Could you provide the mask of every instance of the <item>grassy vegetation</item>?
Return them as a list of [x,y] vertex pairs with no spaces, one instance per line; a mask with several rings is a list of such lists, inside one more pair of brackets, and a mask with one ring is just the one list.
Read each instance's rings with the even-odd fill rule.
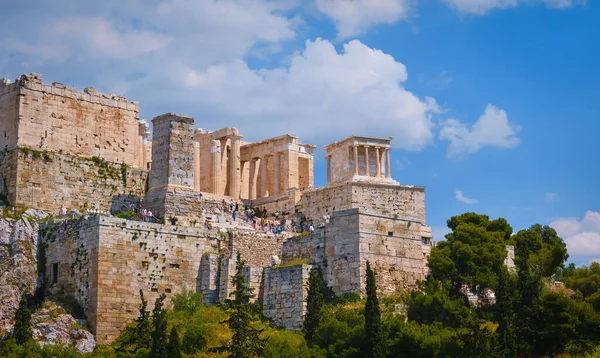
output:
[[279,265],[275,266],[275,268],[280,268],[293,266],[302,265],[308,265],[310,264],[308,260],[304,259],[296,259],[285,262],[283,262]]

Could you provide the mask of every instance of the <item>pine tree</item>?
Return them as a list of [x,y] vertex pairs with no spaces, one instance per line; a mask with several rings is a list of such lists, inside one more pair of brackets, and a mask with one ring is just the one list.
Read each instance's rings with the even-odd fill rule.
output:
[[135,335],[134,342],[138,348],[150,348],[151,336],[151,331],[150,322],[147,310],[147,300],[145,300],[142,290],[140,288],[139,293],[141,302],[139,307],[139,316],[137,320],[136,330]]
[[171,330],[167,349],[167,357],[172,358],[181,358],[182,356],[180,345],[179,336],[175,327],[174,326]]
[[365,357],[372,357],[376,358],[385,357],[385,348],[383,332],[383,328],[381,320],[381,313],[376,291],[376,285],[374,273],[370,265],[369,261],[366,262],[366,287],[367,295],[365,309]]
[[245,261],[241,259],[239,251],[237,254],[236,272],[232,279],[235,289],[232,295],[235,298],[227,303],[229,307],[230,315],[227,321],[231,330],[234,332],[231,343],[227,348],[232,358],[242,358],[254,356],[260,356],[264,346],[264,341],[260,339],[259,334],[263,331],[253,327],[252,324],[255,315],[250,304],[250,299],[254,296],[249,292],[251,291],[244,281],[243,272]]
[[317,266],[310,271],[308,283],[307,304],[307,311],[305,315],[302,330],[305,336],[306,341],[310,343],[314,333],[318,327],[319,323],[321,319],[322,311],[325,302],[322,290],[323,282],[323,277],[321,268]]
[[26,294],[24,291],[20,300],[19,306],[16,312],[15,317],[15,322],[13,334],[18,345],[22,345],[32,338],[31,312],[30,311],[27,304]]
[[496,298],[496,302],[494,306],[495,313],[498,324],[497,332],[498,336],[498,342],[500,346],[499,352],[502,357],[513,357],[517,356],[517,350],[518,346],[514,323],[516,318],[515,311],[515,307],[517,299],[517,293],[514,280],[506,266],[504,266],[499,273],[498,287],[495,293]]
[[162,294],[156,299],[154,309],[152,315],[152,321],[154,328],[152,335],[152,344],[150,357],[155,358],[167,358],[167,311],[162,306],[166,295]]

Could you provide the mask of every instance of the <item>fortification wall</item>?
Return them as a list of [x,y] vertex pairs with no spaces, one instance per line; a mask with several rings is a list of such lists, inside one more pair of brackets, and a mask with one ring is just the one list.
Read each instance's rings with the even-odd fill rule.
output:
[[11,84],[7,79],[0,79],[0,150],[12,149],[17,146],[18,117],[19,99],[19,88],[18,84]]
[[[130,199],[135,199],[143,196],[146,189],[147,171],[133,168],[125,165],[107,162],[98,158],[84,158],[49,152],[41,152],[24,148],[20,148],[12,151],[11,155],[0,161],[10,168],[17,167],[13,186],[9,185],[9,193],[14,192],[14,205],[22,207],[33,207],[55,213],[63,206],[67,209],[83,210],[88,208],[108,211],[119,206]],[[7,172],[10,178],[12,172]]]
[[360,213],[358,218],[360,227],[360,276],[362,283],[361,287],[366,287],[366,280],[365,273],[367,260],[370,262],[375,273],[379,294],[391,294],[401,290],[411,290],[416,288],[416,281],[424,279],[427,271],[427,256],[430,250],[430,246],[422,241],[422,227],[420,223]]
[[46,245],[46,266],[44,276],[48,292],[52,294],[65,293],[72,295],[81,305],[87,313],[89,327],[96,327],[97,322],[98,266],[99,220],[97,216],[86,218],[82,217],[78,219],[61,222],[59,226],[55,223],[47,224],[41,224],[39,230],[40,244]]
[[151,307],[155,299],[163,293],[170,297],[185,287],[206,294],[209,301],[228,298],[232,288],[229,283],[235,271],[235,259],[230,258],[233,251],[239,249],[249,266],[256,266],[248,270],[249,281],[259,299],[263,297],[260,290],[262,266],[270,266],[271,255],[277,255],[281,243],[259,231],[245,231],[237,235],[230,235],[215,229],[155,224],[95,215],[90,217],[48,224],[44,229],[41,241],[47,243],[47,282],[51,282],[53,265],[58,264],[57,279],[51,290],[61,289],[77,298],[86,307],[91,329],[100,343],[108,343],[115,339],[126,323],[138,316],[139,290],[142,289]]
[[263,304],[265,316],[271,318],[273,326],[296,330],[301,329],[303,318],[306,312],[306,302],[308,286],[308,279],[312,265],[299,265],[279,268],[264,268],[264,291]]
[[305,216],[307,220],[312,221],[314,226],[322,226],[326,220],[324,216],[330,216],[333,212],[355,208],[360,209],[363,213],[425,223],[425,208],[424,187],[392,185],[364,182],[345,182],[347,183],[332,185],[311,191],[304,192],[299,204],[301,215]]
[[[19,146],[23,146],[38,150],[45,150],[89,157],[97,156],[111,162],[125,163],[130,166],[138,168],[147,168],[144,144],[146,126],[139,119],[139,106],[137,102],[128,102],[126,97],[102,94],[92,88],[87,88],[82,92],[77,92],[75,88],[56,83],[49,85],[43,85],[41,74],[22,75],[15,83],[4,87],[4,96],[0,87],[0,110],[8,108],[2,121],[3,130],[12,135],[7,137],[8,144],[15,144],[15,139]],[[14,132],[15,127],[18,132],[18,139]]]
[[16,187],[17,178],[18,158],[18,150],[4,150],[0,152],[0,194],[6,197],[6,198],[12,206],[16,203],[17,185]]

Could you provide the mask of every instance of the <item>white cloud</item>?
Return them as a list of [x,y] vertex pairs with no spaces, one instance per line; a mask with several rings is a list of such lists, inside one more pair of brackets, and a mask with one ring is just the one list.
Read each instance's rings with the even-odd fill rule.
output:
[[304,139],[313,140],[320,144],[356,133],[381,136],[385,127],[386,134],[394,136],[394,144],[405,149],[419,150],[433,141],[431,114],[439,110],[435,101],[429,97],[421,99],[400,86],[407,78],[407,71],[404,65],[385,53],[372,49],[356,40],[345,44],[340,54],[329,41],[318,39],[314,41],[307,41],[305,51],[289,57],[289,66],[271,69],[253,70],[248,68],[245,62],[238,60],[198,70],[193,68],[182,69],[178,76],[178,82],[184,84],[196,100],[199,106],[213,112],[221,119],[225,118],[235,123],[241,120],[249,125],[240,124],[246,134],[261,132],[278,133],[291,131]]
[[553,192],[548,192],[550,193],[546,193],[546,202],[547,204],[551,203],[557,199],[558,198],[558,194]]
[[[208,129],[236,126],[251,141],[292,132],[306,142],[322,145],[355,133],[377,136],[394,135],[393,145],[410,150],[420,150],[434,141],[432,115],[441,111],[434,98],[417,96],[402,86],[408,77],[406,66],[391,56],[357,41],[349,41],[339,52],[328,40],[307,41],[294,52],[288,48],[295,43],[295,28],[302,22],[287,11],[295,1],[240,0],[216,1],[172,0],[157,2],[108,0],[85,6],[74,0],[59,0],[33,9],[17,5],[3,25],[7,31],[0,31],[0,63],[7,62],[10,73],[1,73],[14,78],[25,72],[41,72],[46,82],[57,81],[80,88],[93,86],[104,92],[115,92],[140,102],[141,116],[148,119],[165,112],[184,113],[196,117],[196,126]],[[249,55],[266,57],[270,67],[250,66],[246,59]],[[21,32],[20,22],[29,24]],[[281,48],[288,52],[273,55]]]
[[514,148],[522,141],[515,135],[519,128],[509,122],[505,111],[488,103],[484,112],[470,129],[464,124],[458,120],[454,119],[447,120],[442,126],[439,137],[440,139],[449,141],[448,152],[448,157],[461,157],[473,153],[486,146],[500,148]]
[[441,0],[446,4],[461,13],[480,15],[486,14],[495,9],[501,9],[513,7],[526,3],[540,3],[545,5],[550,8],[559,8],[559,9],[571,7],[578,2],[584,2],[586,1],[570,0]]
[[479,201],[476,199],[470,198],[465,196],[463,192],[463,191],[457,189],[456,191],[455,189],[455,197],[457,201],[468,204],[473,205],[471,204],[475,204]]
[[597,257],[600,257],[600,213],[592,211],[587,211],[581,221],[575,218],[566,218],[554,220],[550,224],[565,241],[566,242],[568,251],[572,259],[581,263],[586,263]]
[[389,24],[394,23],[407,17],[411,9],[410,0],[316,0],[317,9],[331,18],[337,26],[339,38],[346,38],[359,35],[375,25],[382,23]]

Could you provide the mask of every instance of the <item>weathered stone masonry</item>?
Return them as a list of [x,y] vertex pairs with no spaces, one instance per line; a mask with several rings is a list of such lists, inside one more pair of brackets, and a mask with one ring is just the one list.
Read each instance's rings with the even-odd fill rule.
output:
[[270,258],[281,251],[281,242],[260,232],[244,230],[231,233],[203,228],[154,224],[94,215],[89,217],[52,223],[41,228],[41,241],[48,244],[46,278],[51,292],[61,290],[76,297],[86,310],[90,328],[100,343],[112,342],[126,323],[138,317],[139,293],[141,288],[151,304],[162,293],[171,296],[185,287],[203,293],[206,303],[215,303],[217,298],[222,299],[228,298],[232,288],[230,282],[235,269],[234,250],[239,250],[250,265],[261,268],[270,264]]

